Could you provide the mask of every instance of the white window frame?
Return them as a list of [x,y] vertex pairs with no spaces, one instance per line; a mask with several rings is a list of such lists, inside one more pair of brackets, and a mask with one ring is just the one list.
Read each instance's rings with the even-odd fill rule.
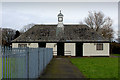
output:
[[97,43],[96,46],[96,50],[103,50],[103,43]]

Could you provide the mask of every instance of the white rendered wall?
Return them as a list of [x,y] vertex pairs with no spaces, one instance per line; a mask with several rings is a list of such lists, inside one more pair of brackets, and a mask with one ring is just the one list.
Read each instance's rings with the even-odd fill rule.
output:
[[[75,43],[65,43],[64,45],[64,49],[65,53],[67,52],[65,51],[70,51],[71,52],[71,56],[76,56],[75,49],[76,51]],[[64,54],[65,55],[67,56],[67,54]]]
[[12,43],[12,48],[18,48],[18,43]]
[[103,43],[103,50],[96,50],[96,44],[94,43],[83,43],[83,56],[109,56],[109,46],[110,48],[109,43]]
[[46,48],[53,48],[53,55],[56,55],[57,57],[57,43],[46,43]]
[[12,48],[18,48],[18,44],[27,44],[27,47],[32,48],[38,48],[38,43],[12,43]]

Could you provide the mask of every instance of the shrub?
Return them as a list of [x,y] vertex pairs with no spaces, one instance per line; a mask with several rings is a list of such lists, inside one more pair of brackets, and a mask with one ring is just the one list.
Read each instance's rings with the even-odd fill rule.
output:
[[120,44],[115,42],[111,42],[113,43],[110,43],[110,50],[111,48],[110,53],[113,54],[120,54]]

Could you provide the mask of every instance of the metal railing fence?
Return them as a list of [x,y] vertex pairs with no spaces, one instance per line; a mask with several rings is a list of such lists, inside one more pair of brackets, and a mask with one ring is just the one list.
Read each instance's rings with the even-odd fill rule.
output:
[[46,67],[47,65],[51,60],[53,56],[53,49],[51,48],[2,48],[2,76],[3,80],[5,78],[38,78]]

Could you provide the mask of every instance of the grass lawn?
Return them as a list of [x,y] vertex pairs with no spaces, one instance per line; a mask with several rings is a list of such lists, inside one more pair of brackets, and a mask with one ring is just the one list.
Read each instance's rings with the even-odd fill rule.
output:
[[120,54],[110,54],[116,56],[120,56]]
[[114,57],[88,57],[90,58],[86,57],[84,58],[70,58],[70,60],[74,65],[78,67],[78,68],[83,74],[84,75],[88,78],[118,78],[118,57],[112,58]]

